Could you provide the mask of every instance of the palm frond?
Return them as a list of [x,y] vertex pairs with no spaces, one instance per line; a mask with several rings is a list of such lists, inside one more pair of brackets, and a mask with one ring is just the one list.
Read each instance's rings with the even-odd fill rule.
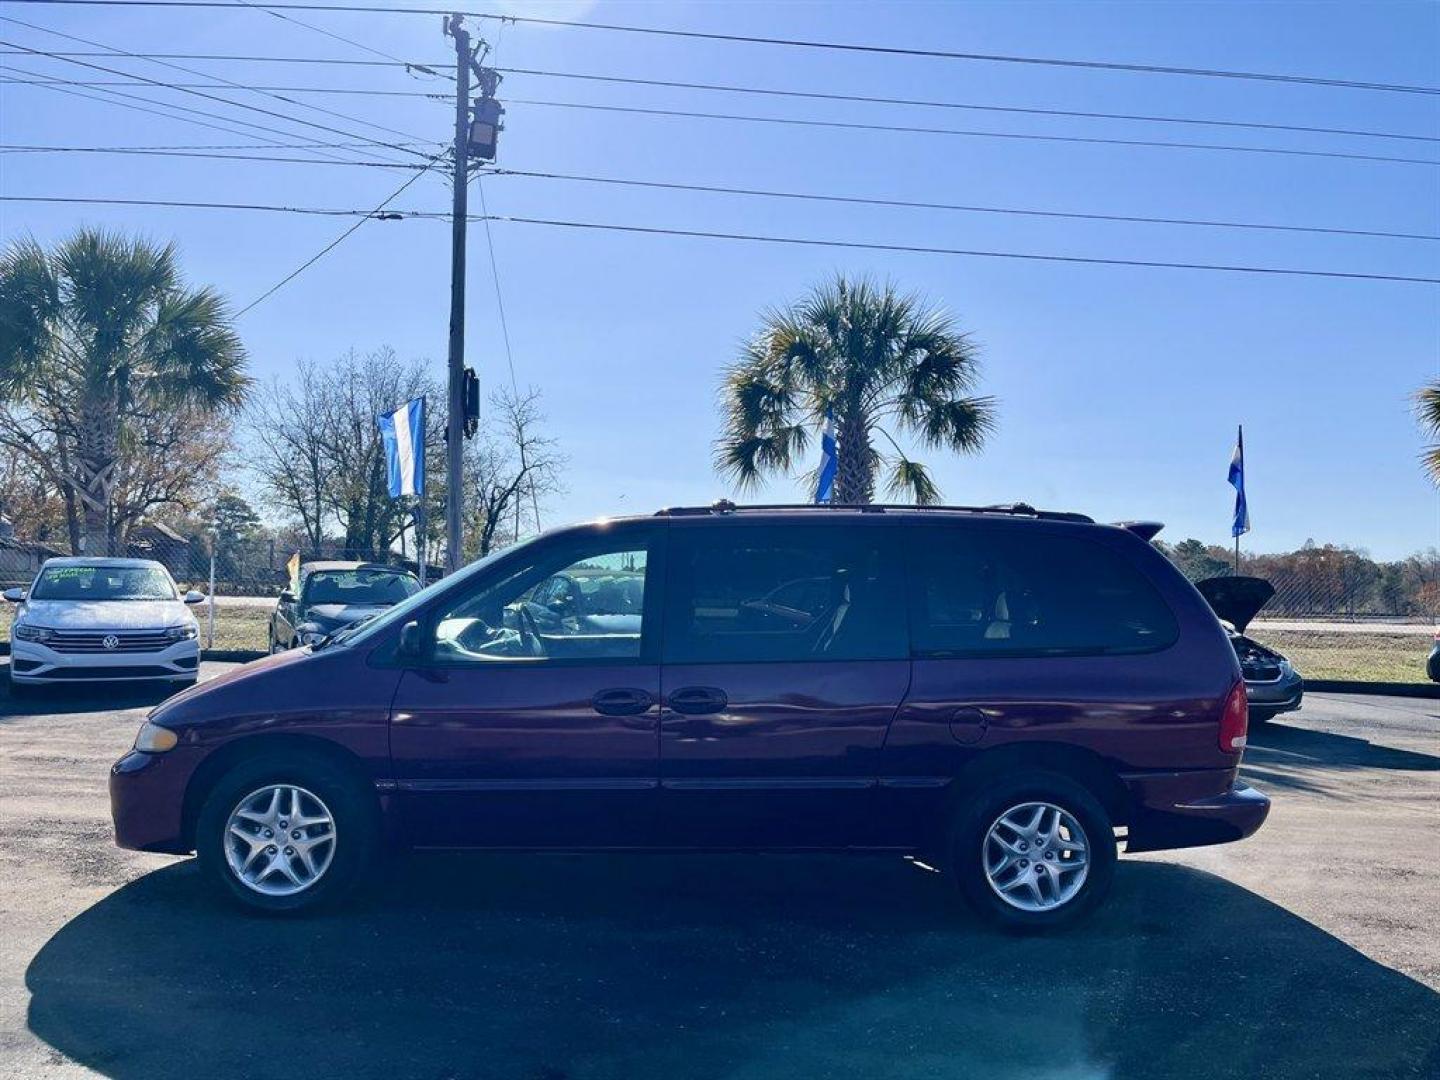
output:
[[1420,389],[1415,395],[1415,412],[1422,429],[1429,438],[1435,440],[1422,451],[1422,465],[1434,483],[1440,487],[1440,380],[1436,380]]
[[884,489],[891,495],[903,497],[917,505],[923,506],[937,504],[940,500],[940,492],[924,464],[909,459],[902,454],[896,457],[891,464]]
[[45,359],[53,349],[60,308],[60,287],[52,266],[44,251],[32,237],[14,242],[0,259],[0,401],[24,396]]

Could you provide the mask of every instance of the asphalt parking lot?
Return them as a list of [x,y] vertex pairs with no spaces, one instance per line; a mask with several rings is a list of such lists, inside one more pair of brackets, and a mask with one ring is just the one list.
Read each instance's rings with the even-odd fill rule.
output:
[[121,851],[111,844],[105,771],[128,745],[153,696],[91,690],[10,701],[0,689],[0,1076],[22,1078],[370,1078],[565,1080],[710,1077],[1263,1078],[1440,1077],[1440,701],[1312,694],[1303,711],[1253,733],[1245,773],[1276,800],[1269,823],[1253,840],[1228,847],[1123,859],[1109,904],[1081,929],[1059,937],[1013,938],[983,929],[953,901],[943,878],[894,858],[638,856],[436,856],[393,862],[370,900],[325,918],[274,921],[240,915],[209,900],[190,861]]

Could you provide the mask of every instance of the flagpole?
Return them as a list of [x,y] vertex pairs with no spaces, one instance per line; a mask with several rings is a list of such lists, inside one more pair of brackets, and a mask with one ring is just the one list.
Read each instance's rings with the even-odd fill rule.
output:
[[420,416],[420,445],[421,451],[418,465],[421,481],[417,495],[418,500],[417,515],[417,534],[416,539],[418,582],[422,589],[427,585],[426,543],[426,511],[425,472],[426,431],[428,398],[422,394]]
[[1234,538],[1234,575],[1239,577],[1240,567],[1240,539],[1238,535]]

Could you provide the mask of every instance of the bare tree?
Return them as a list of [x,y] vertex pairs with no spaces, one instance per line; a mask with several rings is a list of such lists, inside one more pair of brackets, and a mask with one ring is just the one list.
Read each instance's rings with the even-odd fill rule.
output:
[[547,497],[564,492],[561,476],[567,460],[554,438],[544,434],[544,417],[539,408],[541,393],[531,388],[522,394],[498,391],[490,397],[490,413],[480,435],[467,445],[465,466],[467,555],[479,558],[518,539],[526,531],[540,529],[540,509]]
[[[300,362],[294,380],[270,383],[258,396],[248,415],[252,448],[245,462],[265,492],[289,518],[299,523],[312,550],[320,550],[329,535],[338,533],[345,550],[359,554],[388,548],[407,526],[412,508],[390,497],[377,417],[418,396],[429,395],[432,402],[443,401],[423,361],[401,362],[388,346],[362,356],[353,351],[328,365]],[[439,482],[441,410],[432,406],[427,422],[427,495],[432,498]]]

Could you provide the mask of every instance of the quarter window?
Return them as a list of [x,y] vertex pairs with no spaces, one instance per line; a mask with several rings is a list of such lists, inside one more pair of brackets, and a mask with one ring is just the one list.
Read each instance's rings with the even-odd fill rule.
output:
[[911,626],[914,651],[919,656],[1076,655],[1154,651],[1172,645],[1179,633],[1172,612],[1147,579],[1121,553],[1093,541],[1073,536],[1035,531],[1022,527],[989,529],[924,527],[911,531]]
[[834,526],[725,526],[704,528],[676,528],[672,531],[664,654],[668,663],[865,660],[897,658],[906,656],[902,575],[893,555],[889,530],[872,527],[842,529]]

